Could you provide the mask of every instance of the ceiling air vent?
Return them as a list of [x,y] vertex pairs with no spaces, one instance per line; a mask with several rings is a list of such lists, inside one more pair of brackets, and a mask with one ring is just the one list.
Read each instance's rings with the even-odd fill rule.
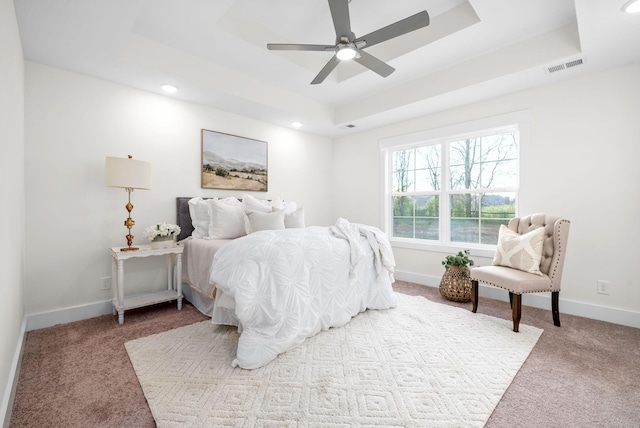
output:
[[568,62],[565,64],[566,68],[570,68],[576,66],[584,64],[582,59],[578,59],[573,61]]
[[553,73],[570,68],[578,66],[583,64],[584,62],[582,58],[574,60],[568,62],[551,66],[545,68],[545,72],[548,73]]

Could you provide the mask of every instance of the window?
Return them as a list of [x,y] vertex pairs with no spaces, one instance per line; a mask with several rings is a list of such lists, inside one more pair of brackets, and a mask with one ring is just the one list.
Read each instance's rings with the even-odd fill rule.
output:
[[[431,132],[421,133],[381,142],[386,182],[384,215],[387,232],[393,242],[473,247],[480,248],[497,244],[499,226],[516,216],[519,185],[519,166],[522,125],[511,120],[500,126],[495,126],[500,117],[485,122],[481,121],[468,124],[464,134],[454,127],[438,130],[437,136]],[[490,129],[481,125],[493,125]]]

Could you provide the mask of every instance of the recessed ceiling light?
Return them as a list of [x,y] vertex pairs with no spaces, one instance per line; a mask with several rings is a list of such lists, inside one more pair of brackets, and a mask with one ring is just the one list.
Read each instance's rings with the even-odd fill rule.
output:
[[172,94],[177,92],[178,90],[178,88],[172,85],[168,84],[163,84],[161,87],[163,91],[167,92]]
[[628,0],[622,7],[622,11],[628,13],[636,13],[640,12],[640,0]]
[[295,121],[291,123],[292,127],[296,128],[300,128],[302,125],[302,123],[298,121]]

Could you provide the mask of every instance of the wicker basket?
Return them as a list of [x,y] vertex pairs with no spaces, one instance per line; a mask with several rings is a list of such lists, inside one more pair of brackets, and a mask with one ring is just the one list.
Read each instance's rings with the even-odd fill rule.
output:
[[439,288],[440,294],[446,299],[459,302],[466,302],[470,301],[472,284],[470,277],[470,271],[468,267],[464,266],[452,265],[445,272],[442,278]]

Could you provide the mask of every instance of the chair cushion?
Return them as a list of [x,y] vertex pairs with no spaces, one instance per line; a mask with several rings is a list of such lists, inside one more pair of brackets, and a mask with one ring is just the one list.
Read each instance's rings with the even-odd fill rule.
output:
[[544,228],[538,228],[521,235],[505,226],[501,224],[499,231],[498,242],[495,255],[492,264],[498,266],[504,266],[541,276],[540,265],[544,240]]
[[546,275],[537,275],[506,267],[498,266],[484,266],[471,269],[470,277],[474,280],[506,289],[517,294],[529,292],[560,291],[551,289],[551,279]]

